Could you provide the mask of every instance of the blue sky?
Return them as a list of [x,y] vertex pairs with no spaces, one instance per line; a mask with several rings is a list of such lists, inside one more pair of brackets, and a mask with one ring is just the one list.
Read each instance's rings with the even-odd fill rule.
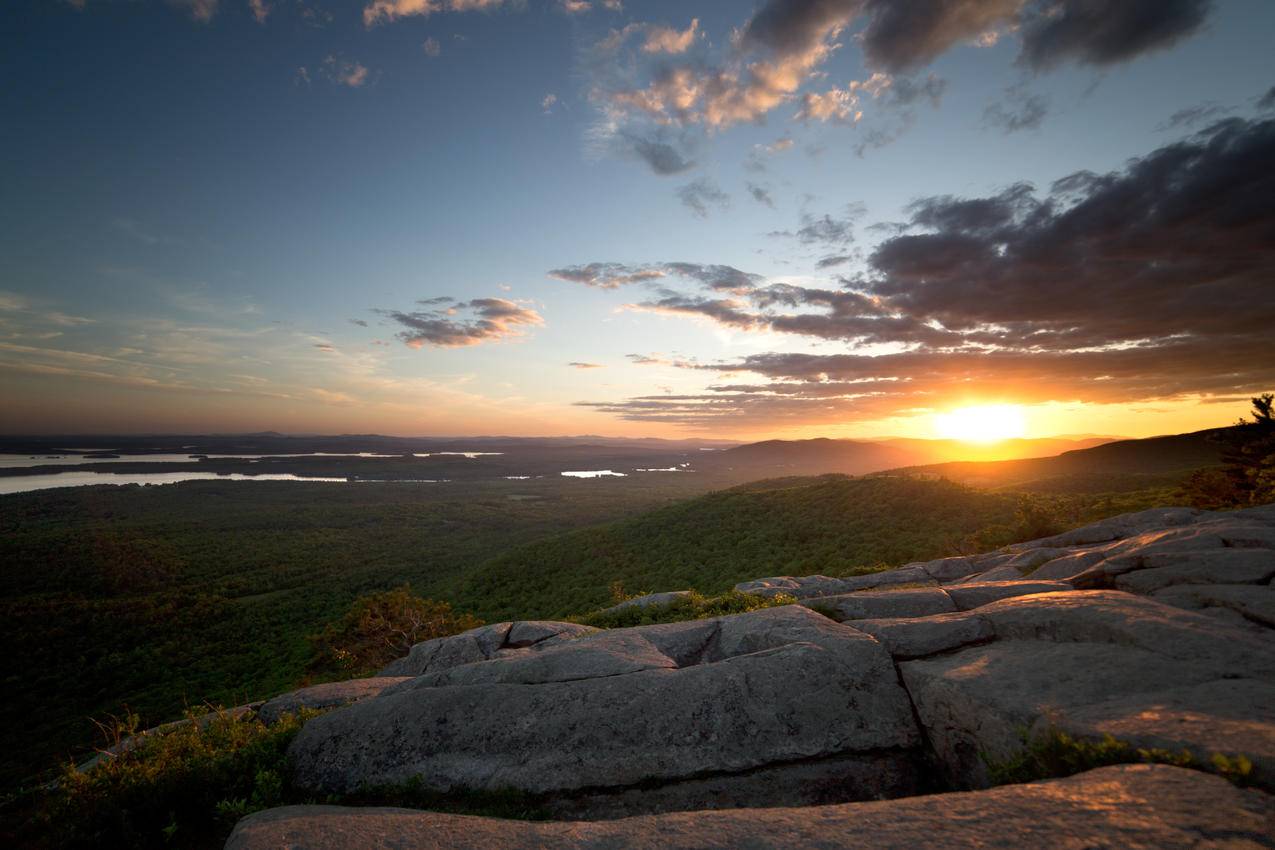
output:
[[[1161,282],[1184,312],[1142,316],[1138,299],[1167,300],[1111,274],[1111,255],[1042,278],[1028,265],[916,279],[878,249],[933,250],[903,235],[970,236],[923,199],[992,199],[1026,181],[1043,203],[1054,181],[1081,170],[1135,177],[1127,164],[1178,143],[1195,145],[1194,174],[1223,173],[1208,145],[1224,131],[1260,152],[1275,73],[1275,4],[1195,0],[1047,3],[997,0],[970,14],[895,22],[877,0],[748,3],[377,0],[359,3],[226,0],[16,0],[0,35],[5,79],[0,247],[0,383],[11,402],[0,416],[3,431],[176,430],[374,431],[399,434],[524,433],[925,436],[935,413],[963,403],[1018,403],[1036,432],[1152,433],[1225,422],[1273,378],[1253,365],[1252,339],[1211,337],[1226,315],[1190,328],[1197,296],[1269,317],[1267,255],[1220,281],[1194,267]],[[1072,313],[1022,294],[1060,291],[1094,273],[1075,297],[1116,287],[1110,305],[1092,300],[1105,337],[1077,342]],[[846,377],[808,363],[803,372],[774,368],[777,356],[920,355]],[[1185,348],[1145,358],[1166,337],[1227,352],[1189,380],[1174,363],[1200,360]],[[962,292],[966,306],[987,298],[990,278],[1015,315],[954,311],[928,292]],[[729,291],[670,269],[670,262],[729,267],[750,276]],[[1036,244],[1042,226],[1020,205],[995,245]],[[606,289],[578,273],[590,263],[620,264],[641,279]],[[997,376],[965,355],[1034,356]],[[1199,214],[1220,228],[1228,211],[1205,205]],[[1173,258],[1140,257],[1144,270],[1163,269]],[[1068,14],[1099,13],[1069,30]],[[930,327],[959,337],[921,339]],[[1206,277],[1216,290],[1185,293]],[[1076,227],[1058,218],[1055,238]]]

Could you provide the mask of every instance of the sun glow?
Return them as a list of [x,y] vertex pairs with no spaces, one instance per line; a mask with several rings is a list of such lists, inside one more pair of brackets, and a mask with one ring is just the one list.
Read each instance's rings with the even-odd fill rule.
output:
[[1026,423],[1023,411],[1018,405],[985,405],[960,408],[935,416],[934,426],[939,435],[945,438],[978,443],[992,443],[1007,439],[1023,437],[1026,431]]

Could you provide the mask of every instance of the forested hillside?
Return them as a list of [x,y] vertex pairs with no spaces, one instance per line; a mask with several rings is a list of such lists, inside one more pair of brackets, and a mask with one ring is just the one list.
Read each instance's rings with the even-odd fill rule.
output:
[[460,598],[481,601],[480,610],[491,619],[515,616],[559,617],[598,607],[609,600],[611,582],[620,582],[626,592],[691,588],[710,593],[722,591],[739,581],[769,574],[846,574],[863,568],[947,554],[963,538],[989,526],[1004,526],[1014,520],[1017,502],[1012,497],[979,492],[949,482],[896,479],[854,479],[834,475],[811,479],[790,479],[745,486],[711,494],[602,527],[587,529],[524,546],[488,563],[465,583]]
[[230,705],[292,688],[304,675],[311,648],[306,638],[343,613],[357,595],[409,583],[417,594],[454,600],[460,576],[515,544],[628,515],[697,491],[693,477],[667,475],[645,479],[429,484],[335,484],[284,482],[196,482],[158,487],[85,487],[0,496],[0,657],[4,658],[6,698],[0,707],[0,786],[25,777],[96,741],[91,718],[132,709],[149,725],[178,717],[186,705],[212,700]]

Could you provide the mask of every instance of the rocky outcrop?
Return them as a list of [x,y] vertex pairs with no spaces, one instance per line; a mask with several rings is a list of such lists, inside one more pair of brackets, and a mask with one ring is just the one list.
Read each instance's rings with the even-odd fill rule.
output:
[[257,710],[257,714],[265,723],[274,723],[286,713],[294,714],[303,709],[322,710],[350,704],[377,695],[392,685],[411,680],[406,677],[375,677],[327,683],[308,687],[275,697],[261,705]]
[[910,762],[921,737],[888,653],[872,637],[795,605],[704,621],[616,630],[486,661],[429,672],[369,699],[309,721],[292,746],[296,782],[319,793],[348,792],[361,787],[414,781],[439,792],[515,790],[542,796],[547,807],[564,815],[616,814],[691,807],[716,800],[718,805],[800,804],[910,793],[916,778]]
[[386,677],[415,676],[425,673],[517,654],[517,650],[542,645],[549,645],[596,632],[596,628],[573,623],[545,621],[498,622],[456,635],[426,641],[413,646],[407,656],[388,665],[377,675]]
[[1055,536],[1013,545],[987,554],[946,558],[909,564],[898,569],[847,578],[778,576],[739,583],[736,590],[763,595],[786,593],[801,599],[834,595],[906,583],[949,583],[963,581],[1014,581],[1024,577],[1048,581],[1066,580],[1092,587],[1115,587],[1115,577],[1134,570],[1177,568],[1159,578],[1141,580],[1159,587],[1182,583],[1263,583],[1275,575],[1275,567],[1260,556],[1234,550],[1275,550],[1275,505],[1223,513],[1186,508],[1160,508],[1118,516]]
[[1017,850],[1036,847],[1064,850],[1192,850],[1209,847],[1243,850],[1270,847],[1275,811],[1270,795],[1237,788],[1219,778],[1174,767],[1139,765],[1103,768],[1060,780],[1005,787],[986,791],[814,807],[685,812],[598,822],[534,823],[399,809],[298,806],[262,812],[241,821],[226,845],[227,850],[273,850],[298,847],[307,850],[369,850],[392,847],[426,850],[482,850],[494,847],[515,847],[527,850],[669,850],[758,848],[900,850],[927,847]]
[[638,608],[644,609],[656,606],[665,606],[691,597],[693,591],[685,590],[646,594],[627,599],[605,609],[598,613],[605,615],[616,613],[631,609]]
[[[1247,755],[1264,775],[1275,765],[1275,645],[1217,620],[1116,591],[1075,591],[1004,599],[963,616],[983,622],[992,640],[933,657],[904,661],[899,668],[928,737],[951,782],[958,787],[986,787],[990,764],[1012,760],[1024,748],[1024,736],[1041,736],[1056,728],[1093,740],[1112,733],[1139,746],[1191,751],[1205,761],[1214,753]],[[928,628],[921,619],[910,625]]]
[[[741,584],[740,591],[798,597],[800,603],[715,619],[600,631],[565,623],[503,623],[419,645],[384,672],[364,698],[308,722],[293,744],[294,781],[319,795],[411,780],[440,793],[518,790],[569,824],[534,825],[391,810],[296,808],[253,816],[240,825],[230,846],[382,846],[492,846],[918,846],[938,830],[945,845],[1090,847],[1261,846],[1275,775],[1275,506],[1224,514],[1177,508],[1143,511],[984,555],[938,559],[859,577],[774,577]],[[998,764],[1009,764],[1054,731],[1091,741],[1110,735],[1135,747],[1191,753],[1192,770],[1144,765],[1107,768],[1057,782],[873,803],[809,806],[915,794],[928,788],[985,789]],[[1253,767],[1246,779],[1266,791],[1238,791],[1206,773],[1216,753]],[[652,815],[603,824],[579,819]]]

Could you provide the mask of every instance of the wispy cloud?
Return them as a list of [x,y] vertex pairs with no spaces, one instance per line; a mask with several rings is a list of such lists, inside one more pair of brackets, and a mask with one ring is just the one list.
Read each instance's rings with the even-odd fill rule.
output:
[[712,209],[724,210],[729,206],[730,198],[715,182],[708,178],[700,178],[678,188],[677,195],[682,204],[690,210],[695,215],[701,218],[707,218]]
[[542,326],[545,322],[539,313],[525,304],[501,298],[480,298],[462,302],[445,297],[422,300],[419,304],[432,309],[412,311],[384,310],[376,311],[403,327],[396,336],[410,348],[429,346],[444,348],[464,347],[522,337],[528,328]]
[[380,24],[389,23],[404,17],[425,16],[444,11],[455,12],[482,11],[493,10],[505,4],[505,0],[375,0],[364,7],[362,15],[365,26],[370,27]]

